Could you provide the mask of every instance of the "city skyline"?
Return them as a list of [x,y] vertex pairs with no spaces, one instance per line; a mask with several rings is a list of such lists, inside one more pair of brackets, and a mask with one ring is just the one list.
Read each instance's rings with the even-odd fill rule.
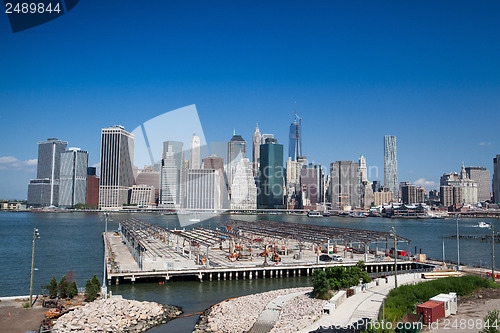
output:
[[[107,3],[97,15],[92,4],[83,3],[59,19],[23,32],[12,34],[6,15],[0,17],[0,38],[4,47],[0,59],[7,65],[0,80],[0,139],[7,143],[0,152],[0,197],[25,199],[27,181],[35,178],[36,142],[56,136],[89,152],[89,166],[99,164],[99,130],[119,123],[131,130],[160,113],[196,103],[207,141],[228,142],[233,128],[250,144],[256,121],[262,133],[273,132],[288,152],[289,125],[296,100],[298,113],[302,118],[303,150],[309,161],[326,165],[337,160],[356,161],[362,151],[369,166],[378,166],[378,178],[371,175],[370,180],[383,179],[383,149],[380,145],[380,137],[389,133],[398,137],[398,179],[431,188],[439,186],[439,176],[446,172],[458,172],[457,167],[463,160],[467,166],[485,166],[493,176],[493,159],[499,152],[495,125],[500,121],[500,68],[496,60],[500,57],[499,3],[491,1],[478,3],[462,2],[375,3],[367,1],[362,4],[321,2],[278,1],[266,4],[265,11],[260,4],[210,3],[157,3],[153,11],[142,8],[130,13],[130,2],[119,8]],[[227,130],[220,131],[221,120],[229,125]],[[93,24],[88,26],[88,17],[93,17]]]

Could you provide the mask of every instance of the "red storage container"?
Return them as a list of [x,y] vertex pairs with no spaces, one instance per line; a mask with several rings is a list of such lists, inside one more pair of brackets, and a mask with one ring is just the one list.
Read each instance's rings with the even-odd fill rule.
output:
[[423,315],[423,323],[428,324],[436,321],[445,317],[444,303],[436,301],[428,301],[417,306],[416,312]]

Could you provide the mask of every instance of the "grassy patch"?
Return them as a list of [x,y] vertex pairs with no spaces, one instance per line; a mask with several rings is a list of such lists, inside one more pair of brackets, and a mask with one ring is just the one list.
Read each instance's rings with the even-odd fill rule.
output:
[[419,283],[415,285],[405,285],[395,289],[391,290],[385,302],[385,315],[387,320],[394,322],[401,320],[406,313],[415,313],[417,304],[427,301],[438,294],[443,293],[456,292],[458,296],[466,296],[471,294],[476,289],[493,287],[495,289],[498,285],[489,280],[476,276],[470,275],[459,277],[450,277],[429,281]]

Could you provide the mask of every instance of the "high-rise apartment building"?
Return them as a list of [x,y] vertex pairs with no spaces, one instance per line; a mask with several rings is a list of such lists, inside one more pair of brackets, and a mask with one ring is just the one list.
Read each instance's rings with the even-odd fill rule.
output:
[[194,134],[191,140],[190,161],[190,168],[193,169],[199,169],[200,167],[200,161],[201,157],[200,152],[200,141],[199,137]]
[[65,207],[72,207],[77,204],[86,204],[87,190],[88,153],[77,148],[69,148],[69,150],[61,153],[60,182],[59,193],[59,205]]
[[228,154],[227,169],[228,183],[230,188],[231,186],[234,175],[235,170],[237,166],[241,159],[246,158],[246,142],[240,135],[236,135],[236,133],[233,133],[233,136],[228,143]]
[[402,194],[401,199],[403,203],[408,204],[425,203],[426,199],[426,192],[425,188],[414,185],[409,183],[406,183],[401,186],[401,192]]
[[332,209],[339,210],[344,210],[347,206],[356,207],[359,203],[359,183],[358,164],[351,161],[338,161],[330,164],[330,176],[331,174],[330,183],[330,193]]
[[388,188],[384,186],[381,186],[378,192],[374,192],[374,204],[375,206],[379,206],[384,204],[388,204],[394,201],[394,195],[392,191]]
[[261,140],[262,138],[261,134],[259,130],[258,124],[257,123],[253,136],[253,153],[252,157],[253,169],[253,176],[256,177],[258,176],[258,171],[260,156],[260,146],[262,142]]
[[101,176],[100,181],[99,204],[99,209],[121,209],[124,204],[128,204],[128,196],[129,190],[134,184],[133,162],[134,156],[134,135],[128,132],[122,126],[117,125],[101,130]]
[[50,138],[46,141],[38,142],[37,179],[31,180],[28,189],[28,206],[39,207],[54,206],[58,206],[59,202],[60,168],[61,154],[66,150],[67,142],[59,140],[55,138]]
[[398,199],[399,195],[398,169],[397,166],[397,155],[396,136],[386,135],[384,138],[384,186],[388,187],[393,194],[395,199]]
[[258,198],[258,208],[267,209],[283,209],[283,184],[284,180],[283,165],[283,145],[277,143],[277,139],[267,139],[260,147],[259,187],[260,192]]
[[490,172],[484,167],[466,167],[465,169],[468,178],[476,182],[477,184],[478,198],[476,199],[480,202],[484,202],[490,200],[491,200],[491,183]]

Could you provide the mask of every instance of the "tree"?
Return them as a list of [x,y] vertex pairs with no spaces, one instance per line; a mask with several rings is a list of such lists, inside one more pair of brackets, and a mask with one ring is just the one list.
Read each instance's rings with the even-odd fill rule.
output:
[[67,292],[68,298],[72,298],[76,296],[78,294],[78,290],[76,282],[73,281],[72,283],[68,284],[68,287]]
[[95,300],[98,296],[100,289],[101,288],[100,283],[96,275],[91,279],[88,279],[85,286],[85,298],[87,301],[91,301]]
[[53,277],[48,285],[46,285],[42,286],[42,288],[47,290],[49,294],[49,297],[52,299],[56,298],[58,294],[58,284],[56,279],[54,275]]
[[64,275],[61,279],[58,286],[58,294],[60,298],[67,298],[68,296],[68,284],[66,280],[66,275]]
[[101,288],[101,284],[99,280],[95,274],[94,275],[92,279],[92,283],[97,293],[99,293],[99,292]]
[[496,333],[500,332],[499,330],[500,320],[499,316],[500,314],[499,310],[491,310],[493,311],[488,311],[488,315],[484,317],[485,326],[484,329],[479,332],[481,333]]

